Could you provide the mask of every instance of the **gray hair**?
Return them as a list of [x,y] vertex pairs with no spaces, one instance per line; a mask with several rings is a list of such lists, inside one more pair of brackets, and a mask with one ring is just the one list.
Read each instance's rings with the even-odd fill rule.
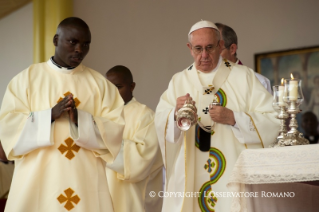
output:
[[226,25],[219,23],[215,23],[215,24],[218,28],[218,29],[222,31],[222,37],[224,41],[224,44],[225,48],[229,49],[232,44],[234,44],[238,45],[238,40],[236,32],[230,27]]

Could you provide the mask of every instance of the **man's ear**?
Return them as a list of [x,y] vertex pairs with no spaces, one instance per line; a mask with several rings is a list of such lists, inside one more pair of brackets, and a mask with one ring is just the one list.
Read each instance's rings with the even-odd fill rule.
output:
[[54,46],[57,46],[58,44],[58,34],[55,34],[53,38],[53,42]]
[[132,82],[131,87],[131,91],[132,93],[134,89],[136,84],[135,82]]
[[191,50],[189,51],[192,51],[192,47],[190,43],[187,43],[187,47]]
[[229,49],[231,54],[231,55],[235,55],[237,50],[237,45],[236,44],[232,44]]

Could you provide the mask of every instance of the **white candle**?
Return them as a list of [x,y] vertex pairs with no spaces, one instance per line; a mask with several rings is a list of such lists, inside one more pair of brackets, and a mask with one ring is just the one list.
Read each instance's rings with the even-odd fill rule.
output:
[[278,86],[278,105],[280,106],[284,106],[283,98],[284,94],[284,86]]
[[298,96],[298,81],[296,80],[290,80],[289,85],[289,99],[292,100],[297,100]]

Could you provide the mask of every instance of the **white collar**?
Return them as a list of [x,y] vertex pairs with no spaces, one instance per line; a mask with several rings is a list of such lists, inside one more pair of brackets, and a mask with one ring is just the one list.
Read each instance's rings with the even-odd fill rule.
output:
[[53,57],[51,57],[47,62],[47,63],[50,67],[56,71],[63,73],[69,74],[75,71],[76,70],[78,70],[81,65],[81,63],[79,66],[70,68],[66,68],[61,66],[54,62]]

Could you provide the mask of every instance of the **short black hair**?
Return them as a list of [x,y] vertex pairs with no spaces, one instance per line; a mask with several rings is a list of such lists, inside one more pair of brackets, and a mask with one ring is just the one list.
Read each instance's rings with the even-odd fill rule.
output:
[[77,17],[69,17],[62,20],[58,26],[58,28],[61,27],[70,26],[74,26],[82,28],[85,28],[89,29],[89,27],[86,23],[86,22],[81,19]]
[[131,71],[126,67],[122,65],[117,65],[113,67],[106,72],[106,77],[109,74],[115,73],[116,74],[121,74],[125,81],[129,83],[132,83],[133,81],[133,77]]

